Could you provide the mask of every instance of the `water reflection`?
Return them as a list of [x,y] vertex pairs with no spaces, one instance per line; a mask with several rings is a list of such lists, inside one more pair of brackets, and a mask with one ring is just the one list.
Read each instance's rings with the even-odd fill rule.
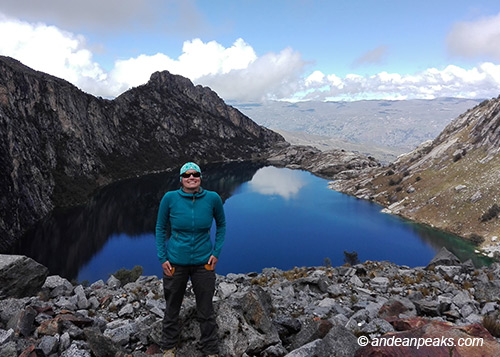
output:
[[[389,215],[380,213],[380,206],[327,189],[327,181],[307,172],[269,167],[251,163],[203,166],[203,187],[219,192],[223,200],[227,219],[227,237],[217,269],[220,274],[256,271],[273,266],[284,269],[300,266],[322,265],[325,258],[330,258],[334,266],[343,264],[343,251],[358,251],[360,260],[386,260],[411,266],[425,266],[441,247],[445,246],[462,260],[472,258],[477,266],[488,261],[473,254],[473,246],[451,235]],[[86,205],[69,209],[58,209],[37,225],[7,253],[27,255],[47,266],[51,273],[73,279],[94,281],[107,278],[109,274],[123,267],[129,269],[136,265],[144,266],[144,275],[160,274],[161,270],[156,257],[154,234],[158,205],[165,192],[180,187],[177,171],[173,173],[163,173],[119,182],[98,191]]]
[[269,166],[260,169],[256,172],[249,184],[252,190],[264,195],[278,195],[286,199],[288,199],[296,195],[306,182],[297,171],[288,171],[274,167]]
[[[177,172],[150,175],[136,179],[124,180],[105,187],[94,195],[86,205],[77,207],[56,209],[42,221],[37,224],[20,240],[8,250],[7,254],[20,254],[28,256],[48,267],[51,274],[56,274],[75,280],[81,268],[90,262],[103,248],[107,244],[125,236],[133,240],[141,240],[146,235],[151,235],[155,228],[158,205],[165,192],[179,187],[179,180]],[[262,165],[251,163],[213,165],[203,167],[203,186],[208,189],[218,191],[224,202],[244,182],[248,181]],[[118,259],[120,244],[114,249],[110,249],[111,253],[102,258],[111,265],[111,260]],[[148,259],[157,260],[154,251]],[[133,254],[128,254],[129,259],[134,260]],[[132,266],[141,263],[131,262]],[[115,270],[108,270],[107,275]]]
[[445,247],[463,262],[469,259],[471,259],[475,266],[480,266],[492,263],[491,259],[484,256],[470,253],[474,250],[474,246],[470,243],[462,239],[458,239],[454,236],[444,232],[425,225],[408,222],[412,230],[417,233],[419,237],[436,251],[440,250],[442,246]]

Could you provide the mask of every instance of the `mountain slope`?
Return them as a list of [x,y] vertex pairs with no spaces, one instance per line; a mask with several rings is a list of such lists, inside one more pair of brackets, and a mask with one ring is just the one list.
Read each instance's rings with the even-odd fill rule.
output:
[[424,143],[415,150],[398,158],[390,167],[374,169],[369,173],[354,179],[339,180],[332,184],[332,188],[362,198],[373,200],[387,207],[390,212],[454,233],[495,250],[498,245],[498,236],[500,236],[499,212],[500,198],[500,123],[500,97],[483,102],[452,121],[434,141]]
[[283,136],[287,142],[293,145],[308,146],[316,147],[322,151],[326,151],[335,149],[340,150],[346,150],[368,156],[372,156],[383,163],[388,163],[392,162],[400,155],[406,152],[400,149],[391,148],[365,144],[355,143],[345,140],[336,138],[304,133],[305,132],[289,132],[284,130],[271,128],[273,130]]
[[14,59],[0,56],[0,248],[46,214],[56,205],[69,205],[81,202],[97,187],[122,178],[175,167],[187,160],[195,160],[201,163],[247,160],[257,157],[275,144],[284,140],[281,136],[256,124],[233,107],[228,106],[211,89],[193,85],[188,79],[165,72],[154,73],[147,84],[130,90],[112,101],[88,95],[64,80],[30,69]]
[[368,150],[371,147],[393,148],[400,152],[407,152],[412,150],[424,141],[433,139],[457,116],[480,103],[480,100],[457,98],[439,98],[431,100],[368,100],[348,102],[337,102],[333,101],[325,102],[312,101],[292,103],[288,102],[242,103],[232,104],[258,123],[269,128],[317,135],[346,140],[352,143],[365,146]]

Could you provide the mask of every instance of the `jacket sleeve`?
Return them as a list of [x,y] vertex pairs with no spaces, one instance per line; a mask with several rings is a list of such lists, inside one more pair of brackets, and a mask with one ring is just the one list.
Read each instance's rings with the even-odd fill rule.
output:
[[226,223],[224,210],[222,202],[220,197],[216,192],[214,202],[214,216],[216,224],[216,229],[215,244],[213,254],[218,259],[225,239],[226,229]]
[[163,263],[168,260],[167,256],[167,252],[165,243],[170,237],[169,214],[169,200],[167,195],[164,195],[160,203],[157,219],[155,232],[156,242],[157,255],[160,262]]

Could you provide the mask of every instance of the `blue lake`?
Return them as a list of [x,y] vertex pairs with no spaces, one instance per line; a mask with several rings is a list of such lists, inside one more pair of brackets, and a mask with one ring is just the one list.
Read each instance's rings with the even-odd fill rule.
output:
[[[212,165],[204,169],[202,187],[219,192],[224,202],[227,225],[226,241],[217,267],[218,274],[258,272],[267,267],[290,269],[296,266],[321,266],[327,257],[333,266],[344,265],[344,251],[358,253],[359,260],[385,260],[408,266],[426,266],[441,247],[445,246],[462,260],[471,258],[477,266],[488,262],[473,253],[474,247],[455,236],[382,213],[379,205],[342,194],[328,189],[328,181],[303,171],[247,164]],[[144,275],[161,275],[161,267],[156,257],[154,231],[159,201],[166,191],[179,188],[177,173],[161,173],[110,185],[97,193],[85,206],[57,210],[34,228],[9,253],[29,255],[49,268],[50,273],[81,281],[93,282],[99,279],[107,279],[110,274],[122,268],[130,269],[137,265],[143,266]]]

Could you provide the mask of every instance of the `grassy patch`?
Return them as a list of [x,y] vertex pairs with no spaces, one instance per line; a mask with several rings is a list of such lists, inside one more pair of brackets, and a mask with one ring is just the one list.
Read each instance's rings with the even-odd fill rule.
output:
[[142,275],[143,269],[141,266],[135,266],[130,270],[125,269],[123,268],[112,274],[113,275],[119,280],[122,286],[128,284],[126,283],[134,282]]

